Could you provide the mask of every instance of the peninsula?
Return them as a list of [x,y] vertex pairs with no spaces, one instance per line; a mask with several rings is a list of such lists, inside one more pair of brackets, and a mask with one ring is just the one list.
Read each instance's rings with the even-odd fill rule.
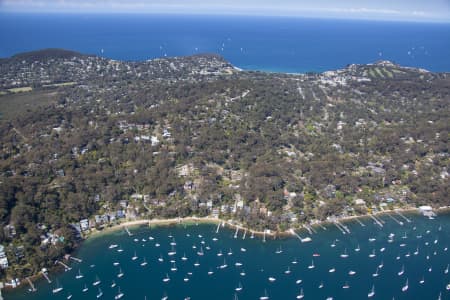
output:
[[362,215],[389,209],[427,205],[438,207],[449,205],[450,74],[403,67],[387,61],[364,65],[350,65],[343,69],[321,73],[293,74],[271,73],[240,70],[219,56],[212,54],[157,59],[139,62],[118,61],[59,49],[46,49],[0,59],[0,246],[0,276],[5,279],[29,277],[74,250],[82,237],[93,228],[101,229],[123,221],[182,218],[191,216],[230,220],[256,231],[269,230],[279,232],[335,217]]

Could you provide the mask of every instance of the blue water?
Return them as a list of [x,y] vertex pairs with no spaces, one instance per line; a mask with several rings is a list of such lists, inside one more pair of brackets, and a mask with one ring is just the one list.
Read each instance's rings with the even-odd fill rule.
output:
[[340,68],[352,63],[370,63],[380,59],[387,59],[406,66],[422,67],[434,71],[450,71],[450,24],[438,24],[354,21],[264,17],[186,16],[137,15],[62,15],[0,14],[0,57],[6,57],[19,52],[51,47],[72,49],[85,53],[95,54],[122,60],[143,60],[165,56],[175,56],[209,52],[219,53],[236,66],[246,69],[291,72],[321,71]]
[[[259,299],[266,290],[271,300],[296,299],[303,288],[305,299],[366,299],[373,284],[375,288],[375,299],[432,300],[441,295],[441,299],[450,299],[450,291],[445,288],[450,282],[450,272],[445,272],[450,263],[450,214],[440,215],[433,221],[420,216],[410,216],[410,224],[394,213],[393,217],[404,222],[402,226],[386,215],[379,217],[385,222],[382,229],[370,219],[362,219],[364,228],[358,222],[347,223],[352,234],[342,234],[335,226],[329,226],[324,229],[317,227],[311,243],[302,243],[296,238],[291,238],[262,241],[260,237],[252,238],[240,231],[234,239],[235,231],[223,228],[217,234],[215,225],[196,225],[153,228],[131,228],[133,236],[129,237],[124,231],[118,231],[87,240],[75,255],[83,259],[82,263],[73,262],[69,271],[59,274],[51,273],[52,284],[42,280],[36,284],[38,291],[33,294],[22,288],[6,294],[6,300],[30,300],[65,299],[69,294],[74,299],[96,299],[99,286],[104,294],[101,299],[114,299],[119,287],[125,295],[123,299],[159,299],[165,295],[172,299],[210,299],[225,300],[234,299],[235,292],[239,299]],[[56,286],[56,278],[64,290],[54,295],[52,291]],[[176,243],[174,255],[169,255],[171,241]],[[408,279],[409,287],[405,292],[401,290]],[[79,280],[75,278],[79,271],[85,276]],[[97,276],[101,283],[97,286],[92,286]],[[234,291],[240,282],[243,288],[240,292]],[[198,256],[199,247],[203,248],[204,255]],[[108,249],[110,244],[117,244],[118,248]],[[174,260],[177,270],[170,270],[174,266],[169,260]],[[378,278],[373,276],[379,264]],[[170,282],[162,282],[166,275],[170,278]],[[357,272],[353,275],[348,274],[351,270]],[[309,268],[313,260],[315,268]],[[121,269],[123,277],[117,277]],[[270,282],[269,277],[273,277],[276,281]],[[309,233],[299,232],[304,237]],[[236,266],[236,262],[241,262],[242,266]],[[144,259],[148,264],[142,267]],[[82,291],[86,285],[89,291]],[[348,289],[341,288],[347,283]],[[347,252],[348,257],[340,257]],[[113,281],[118,285],[111,287]],[[394,234],[390,243],[389,236]],[[399,275],[403,267],[405,272]],[[368,256],[373,252],[375,257]],[[215,272],[208,276],[209,271]],[[138,258],[133,260],[135,254]],[[226,263],[227,267],[221,268]]]

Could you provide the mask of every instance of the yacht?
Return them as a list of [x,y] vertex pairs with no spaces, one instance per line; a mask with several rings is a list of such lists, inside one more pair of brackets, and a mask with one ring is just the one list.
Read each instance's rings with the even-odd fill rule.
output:
[[402,265],[402,269],[398,272],[398,276],[402,276],[404,273],[404,265]]
[[83,290],[82,288],[82,292],[87,292],[88,290],[88,288],[86,284],[85,283]]
[[357,248],[355,248],[355,251],[358,252],[360,251],[360,246],[358,243]]
[[198,259],[194,264],[195,268],[196,267],[200,266],[200,262],[199,264]]
[[119,299],[120,299],[125,295],[121,292],[120,287],[118,287],[118,293],[116,294],[114,299],[116,300]]
[[239,281],[238,287],[235,288],[235,291],[241,291],[243,288],[241,283]]
[[424,277],[424,275],[421,280],[420,279],[419,283],[422,284],[425,282]]
[[275,254],[276,253],[277,254],[281,254],[283,252],[281,246],[276,250]]
[[245,270],[242,270],[240,273],[241,276],[246,276],[246,274]]
[[444,274],[448,274],[449,272],[449,263],[444,271]]
[[213,269],[210,269],[207,274],[209,275],[213,275],[215,273],[211,270]]
[[267,295],[267,290],[265,290],[264,295],[259,298],[261,300],[268,300],[269,298],[268,293]]
[[79,268],[78,274],[74,277],[77,279],[80,279],[84,277]]
[[379,275],[378,271],[379,273],[379,268],[377,265],[376,272],[371,275],[374,277],[378,277]]
[[183,256],[181,259],[182,261],[186,261],[188,259],[185,254],[185,252]]
[[98,292],[96,296],[97,299],[103,296],[103,293],[100,287],[98,290]]
[[119,268],[119,273],[117,275],[118,279],[119,278],[123,277],[124,274],[121,268]]
[[321,289],[324,287],[323,281],[319,284],[318,288]]
[[375,289],[373,284],[372,287],[369,293],[368,294],[368,298],[372,298],[375,294]]
[[376,256],[375,251],[376,250],[372,250],[372,253],[370,254],[369,255],[370,258],[374,258]]
[[204,254],[203,248],[201,246],[200,249],[197,253],[199,256],[203,256]]
[[314,263],[313,259],[311,265],[308,266],[308,269],[312,269],[315,268]]
[[329,273],[334,273],[336,271],[335,268],[331,268],[330,270],[329,268]]
[[113,249],[119,246],[116,244],[111,244],[110,246],[109,244],[109,249]]
[[53,294],[55,294],[60,292],[64,289],[63,288],[59,283],[57,280],[56,287],[52,290]]
[[146,258],[144,256],[143,262],[140,263],[141,266],[146,266],[147,264]]
[[356,272],[352,270],[351,269],[348,273],[350,276],[351,274],[351,276],[356,274]]
[[111,288],[114,288],[116,285],[115,281],[113,279],[111,286]]
[[138,258],[136,254],[136,250],[134,253],[134,256],[131,258],[133,261],[137,259]]
[[302,288],[299,295],[296,296],[296,299],[303,299],[304,297],[303,288]]
[[166,272],[166,277],[164,277],[162,281],[165,283],[169,282],[170,280],[170,279],[167,273]]
[[346,258],[350,255],[347,254],[347,248],[346,250],[345,248],[344,253],[343,253],[339,256],[342,258]]
[[341,287],[344,289],[349,289],[350,287],[347,281],[346,281],[344,285]]
[[406,292],[407,291],[409,286],[408,283],[408,279],[406,279],[406,283],[405,284],[402,288],[402,292]]
[[93,282],[93,286],[96,286],[100,284],[101,282],[98,276],[96,276],[96,280]]
[[272,277],[270,277],[268,278],[269,282],[273,282],[276,281],[276,278]]

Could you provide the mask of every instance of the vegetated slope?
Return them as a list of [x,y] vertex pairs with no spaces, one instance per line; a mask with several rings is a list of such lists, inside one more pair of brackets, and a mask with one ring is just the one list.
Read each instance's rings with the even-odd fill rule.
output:
[[[0,221],[2,225],[13,224],[17,232],[15,237],[1,232],[1,243],[25,244],[25,261],[19,261],[14,269],[22,275],[34,272],[74,246],[75,235],[70,224],[95,215],[111,214],[127,204],[126,217],[167,217],[218,214],[225,218],[231,217],[257,229],[282,229],[315,219],[323,219],[330,215],[365,213],[382,205],[431,204],[438,206],[449,204],[448,154],[450,103],[450,76],[383,62],[370,65],[350,65],[346,69],[318,74],[293,75],[238,71],[217,55],[203,55],[138,62],[120,62],[97,57],[74,54],[42,59],[34,55],[32,60],[4,60],[0,62],[0,89],[9,94],[9,88],[33,85],[32,93],[46,90],[58,92],[57,103],[23,112],[13,119],[3,120],[0,126],[1,147],[0,174]],[[64,242],[39,247],[44,232],[55,232],[65,237]]]

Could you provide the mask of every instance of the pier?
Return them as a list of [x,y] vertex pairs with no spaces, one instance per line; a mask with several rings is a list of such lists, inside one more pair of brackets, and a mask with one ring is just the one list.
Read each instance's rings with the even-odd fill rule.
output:
[[236,239],[239,231],[239,227],[236,227],[236,232],[235,230],[234,238]]
[[127,226],[124,227],[124,228],[128,235],[128,236],[132,236],[133,235],[129,230]]
[[71,270],[71,268],[62,262],[58,260],[57,261],[56,259],[55,264],[57,263],[63,266],[65,270],[66,271]]
[[346,233],[346,231],[340,226],[336,220],[334,220],[333,223],[341,232],[341,233],[345,235]]
[[396,214],[397,214],[401,217],[406,221],[409,223],[411,223],[411,220],[409,219],[400,212],[401,211],[395,210]]
[[246,236],[247,230],[245,230],[242,238],[244,240]]
[[216,233],[218,233],[221,225],[221,222],[219,222],[216,229]]
[[37,290],[32,282],[29,278],[28,276],[26,279],[30,286],[30,291],[34,292],[38,291]]
[[51,283],[52,282],[48,276],[47,277],[46,271],[41,271],[41,273],[47,281],[49,283]]
[[355,220],[362,226],[360,227],[365,227],[365,224],[360,220],[358,219],[360,218],[355,218]]
[[382,229],[383,225],[377,218],[376,218],[371,214],[367,215],[372,218],[375,222],[375,223],[381,227]]
[[79,263],[83,262],[82,261],[82,259],[71,256],[69,256],[69,259],[71,259]]
[[403,226],[403,222],[400,221],[393,216],[391,214],[387,213],[388,216],[397,223],[402,226]]
[[336,223],[338,223],[349,235],[351,232],[347,225],[345,225],[341,223],[337,220],[336,219]]

